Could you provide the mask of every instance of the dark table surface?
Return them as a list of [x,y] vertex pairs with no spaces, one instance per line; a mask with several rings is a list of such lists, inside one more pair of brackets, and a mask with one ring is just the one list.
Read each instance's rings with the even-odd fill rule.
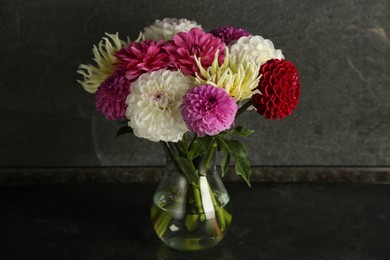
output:
[[241,259],[390,259],[390,186],[378,184],[326,183],[254,183],[251,190],[242,183],[226,183],[234,204],[233,223],[225,239],[215,248],[193,253],[185,253],[172,250],[163,245],[153,232],[149,218],[149,210],[156,183],[97,183],[91,184],[36,185],[24,186],[0,186],[0,259]]

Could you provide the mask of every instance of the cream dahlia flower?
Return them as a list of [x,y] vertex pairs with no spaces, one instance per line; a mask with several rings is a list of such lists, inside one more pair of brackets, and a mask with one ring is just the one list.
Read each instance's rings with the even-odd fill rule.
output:
[[144,33],[145,39],[161,40],[168,41],[173,39],[173,36],[179,32],[187,32],[191,29],[195,27],[201,28],[201,26],[194,21],[189,20],[185,19],[169,18],[165,18],[162,20],[156,20],[154,24],[144,28]]
[[244,62],[237,60],[236,56],[230,55],[228,50],[226,47],[224,63],[218,67],[218,54],[216,54],[212,65],[206,70],[203,68],[198,57],[196,60],[200,73],[196,75],[195,81],[197,85],[205,84],[209,84],[217,87],[224,88],[227,93],[236,100],[242,100],[250,98],[254,93],[259,81],[259,76],[260,64],[250,59]]
[[176,142],[182,139],[184,133],[188,131],[187,127],[181,115],[181,109],[182,99],[186,92],[192,85],[191,79],[184,75],[178,71],[171,71],[163,69],[160,70],[142,74],[138,79],[131,84],[131,91],[126,100],[127,107],[126,116],[129,120],[129,126],[133,129],[134,133],[137,137],[145,138],[151,141],[167,141]]
[[261,65],[265,63],[271,59],[284,59],[284,57],[281,50],[276,50],[273,45],[272,41],[271,41],[260,36],[244,36],[239,39],[236,43],[232,45],[230,50],[232,55],[236,56],[238,60],[247,61],[253,59]]
[[[77,72],[83,76],[83,80],[78,80],[78,81],[88,93],[95,93],[102,82],[109,76],[113,73],[113,65],[116,61],[115,53],[126,45],[131,41],[127,38],[127,42],[120,39],[118,33],[112,34],[105,33],[107,37],[103,37],[96,47],[96,45],[93,46],[93,50],[94,60],[98,66],[96,66],[89,64],[81,64]],[[136,41],[143,39],[143,35],[141,33]]]

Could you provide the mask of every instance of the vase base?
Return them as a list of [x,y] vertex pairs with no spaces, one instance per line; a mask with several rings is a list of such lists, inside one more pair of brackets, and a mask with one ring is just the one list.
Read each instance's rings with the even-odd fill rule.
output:
[[190,236],[192,237],[174,237],[170,239],[163,239],[163,242],[168,246],[174,249],[181,251],[194,251],[201,250],[214,247],[219,243],[221,239],[217,239],[216,237],[196,237]]

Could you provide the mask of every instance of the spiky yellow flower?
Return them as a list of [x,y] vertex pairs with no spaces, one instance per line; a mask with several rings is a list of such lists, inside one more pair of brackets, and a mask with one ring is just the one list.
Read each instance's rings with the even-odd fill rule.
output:
[[219,66],[218,61],[218,52],[215,56],[212,65],[207,70],[203,68],[199,59],[195,57],[197,65],[200,71],[200,73],[196,75],[195,82],[198,84],[209,84],[217,87],[224,88],[226,92],[230,94],[236,101],[247,99],[253,95],[255,90],[258,85],[259,79],[260,78],[259,73],[260,65],[254,61],[247,61],[243,62],[237,59],[235,55],[230,55],[228,50],[226,47],[225,54],[225,58],[223,64]]
[[[115,53],[121,49],[129,43],[129,38],[127,42],[120,39],[118,33],[112,34],[105,33],[107,37],[103,37],[96,47],[96,45],[93,46],[93,50],[94,60],[98,66],[96,66],[89,64],[81,64],[77,72],[83,76],[83,80],[78,80],[78,81],[88,93],[95,93],[100,85],[108,76],[112,74],[113,70],[113,65],[116,61]],[[143,37],[141,33],[139,37],[136,41],[139,41]]]

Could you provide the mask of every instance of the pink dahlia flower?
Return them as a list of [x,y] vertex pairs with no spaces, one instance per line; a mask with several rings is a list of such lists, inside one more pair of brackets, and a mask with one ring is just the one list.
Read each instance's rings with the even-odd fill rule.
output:
[[225,45],[220,39],[215,37],[211,34],[207,34],[202,30],[196,27],[187,32],[180,32],[175,35],[172,41],[167,42],[166,50],[172,63],[175,67],[183,72],[194,76],[199,70],[195,60],[194,55],[200,59],[203,67],[208,68],[213,62],[216,52],[219,51],[218,61],[221,65],[225,57],[224,53]]
[[184,95],[183,100],[181,114],[188,128],[199,136],[209,135],[212,136],[230,128],[233,124],[238,107],[235,101],[224,89],[215,87],[211,85],[201,85],[191,89]]
[[220,27],[209,32],[214,36],[219,38],[227,45],[233,41],[235,41],[244,36],[249,36],[252,34],[250,33],[244,29],[236,27],[227,26],[223,26],[221,27]]
[[150,72],[169,67],[170,62],[168,55],[165,50],[165,43],[161,40],[156,42],[152,40],[146,40],[148,41],[136,42],[131,42],[128,46],[123,48],[116,53],[117,61],[116,66],[118,70],[125,71],[126,78],[132,82],[136,80],[140,75],[146,72]]
[[96,105],[97,110],[103,114],[107,119],[116,121],[117,120],[122,120],[126,119],[125,113],[126,109],[125,101],[130,92],[130,81],[125,77],[124,72],[116,72],[107,78],[99,87],[95,95]]

